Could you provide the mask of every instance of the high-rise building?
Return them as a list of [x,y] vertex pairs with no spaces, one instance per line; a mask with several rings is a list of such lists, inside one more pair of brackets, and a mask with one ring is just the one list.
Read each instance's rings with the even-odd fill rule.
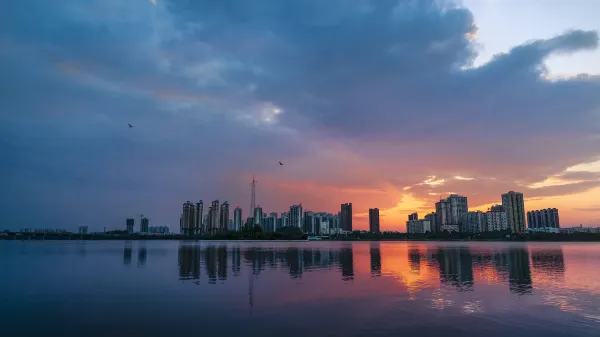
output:
[[302,210],[302,206],[301,204],[299,205],[293,205],[290,207],[289,218],[289,226],[292,227],[296,227],[302,229],[303,225],[302,216],[303,215]]
[[407,233],[412,234],[423,234],[429,232],[431,232],[431,225],[429,220],[409,220],[406,225],[407,229]]
[[537,210],[527,212],[528,228],[534,229],[549,228],[560,228],[560,224],[558,212],[558,209],[554,208],[549,209]]
[[264,226],[262,229],[263,231],[268,232],[274,232],[276,231],[277,213],[273,212],[272,211],[269,216],[265,218],[264,222]]
[[183,204],[183,209],[180,222],[180,226],[181,234],[188,236],[193,235],[194,231],[195,216],[196,208],[192,202],[188,201]]
[[416,211],[415,213],[409,214],[408,219],[410,221],[414,220],[418,220],[418,214]]
[[242,222],[242,210],[238,205],[234,211],[234,213],[233,230],[236,231],[240,231],[243,225]]
[[487,230],[484,230],[488,232],[500,231],[504,231],[509,229],[508,224],[506,208],[501,205],[494,205],[488,212],[484,213],[482,219],[484,223],[483,227]]
[[209,221],[210,205],[209,207],[209,211],[203,216],[202,227],[202,232],[206,232],[209,226]]
[[353,230],[352,221],[352,203],[343,203],[345,204],[341,204],[341,216],[340,220],[341,224],[341,228],[343,231],[350,232]]
[[424,216],[424,219],[429,221],[430,223],[430,229],[432,233],[436,233],[440,232],[440,230],[438,218],[436,212],[432,212]]
[[221,206],[220,209],[220,214],[219,227],[218,225],[219,231],[226,231],[229,229],[227,228],[229,221],[229,205],[227,201],[224,201]]
[[78,229],[78,234],[87,234],[88,232],[88,226],[79,226]]
[[316,217],[313,212],[309,211],[305,211],[304,213],[302,231],[305,233],[313,234],[315,233],[315,229],[314,227],[315,223],[315,219]]
[[380,233],[380,226],[379,209],[377,208],[372,208],[374,209],[369,209],[369,226],[370,232],[375,233]]
[[145,217],[141,219],[140,232],[145,233],[149,233],[149,222],[148,218],[145,218]]
[[210,227],[210,232],[213,233],[219,230],[220,226],[220,208],[219,204],[220,204],[219,200],[214,200],[211,204],[210,213],[211,213],[209,218],[210,220],[209,229]]
[[126,220],[126,231],[129,233],[133,233],[134,229],[134,225],[135,221],[133,218],[129,218],[127,219]]
[[228,221],[227,230],[229,231],[233,231],[235,230],[234,227],[233,219],[229,219]]
[[291,226],[290,225],[289,218],[289,212],[283,212],[281,213],[280,222],[280,228],[287,227]]
[[436,212],[439,222],[440,231],[459,231],[459,226],[464,214],[468,213],[468,208],[467,197],[451,194],[448,198],[441,200],[435,204],[436,208]]
[[463,232],[478,233],[487,231],[487,227],[484,223],[484,214],[480,211],[473,211],[463,214],[463,218],[461,221],[461,226],[460,231]]
[[253,216],[255,226],[262,226],[263,222],[262,222],[264,217],[263,216],[263,209],[259,206],[257,206],[254,210],[254,218]]
[[502,194],[502,204],[505,208],[507,213],[508,225],[512,233],[522,233],[525,229],[525,214],[523,194],[519,192],[509,191],[508,193]]
[[192,231],[194,235],[198,235],[202,233],[203,229],[203,222],[202,224],[203,218],[203,202],[201,199],[199,202],[195,204],[194,221],[194,225]]

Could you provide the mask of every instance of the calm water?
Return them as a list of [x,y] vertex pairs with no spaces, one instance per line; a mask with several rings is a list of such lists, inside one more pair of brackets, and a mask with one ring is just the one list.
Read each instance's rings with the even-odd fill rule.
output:
[[188,242],[20,242],[0,241],[0,328],[4,336],[172,336],[215,334],[219,336],[474,336],[600,336],[600,244],[410,243],[397,242],[381,243],[305,242],[300,243]]

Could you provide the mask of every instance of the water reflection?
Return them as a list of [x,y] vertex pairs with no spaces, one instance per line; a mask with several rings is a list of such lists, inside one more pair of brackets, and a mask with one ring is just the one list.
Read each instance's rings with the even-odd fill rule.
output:
[[129,265],[131,264],[132,256],[132,249],[131,242],[127,241],[126,241],[124,250],[123,255],[123,264],[125,265]]
[[558,276],[562,278],[564,276],[565,268],[564,258],[563,254],[562,249],[550,249],[552,250],[536,251],[532,252],[532,256],[531,258],[534,271],[551,274]]
[[[441,334],[466,336],[497,335],[529,336],[536,331],[545,336],[595,336],[593,327],[599,327],[600,283],[596,275],[600,265],[600,245],[495,243],[341,242],[153,242],[134,241],[130,242],[44,243],[11,243],[0,248],[0,260],[12,271],[0,280],[0,286],[7,291],[0,293],[0,316],[12,321],[30,319],[33,308],[41,308],[35,318],[43,320],[45,329],[68,317],[73,320],[69,327],[81,323],[81,333],[61,334],[58,328],[45,335],[82,336],[89,328],[116,322],[109,328],[131,331],[133,324],[145,329],[146,337],[160,330],[166,335],[181,335],[193,330],[239,336],[246,331],[260,331],[261,336],[304,336],[326,331],[336,322],[344,322],[338,335],[371,335],[394,336],[401,332],[411,335]],[[37,277],[42,270],[45,280],[62,280],[50,286]],[[110,259],[118,267],[119,277],[114,277],[112,265],[103,263]],[[58,302],[66,303],[59,312],[53,309]],[[75,301],[72,296],[85,295],[85,301]],[[185,322],[185,329],[177,330],[177,322]],[[136,257],[139,268],[129,268]],[[129,303],[116,307],[111,303]],[[136,312],[135,320],[127,315]],[[19,330],[30,326],[21,323]]]
[[178,256],[179,276],[179,280],[200,279],[200,246],[192,245],[179,246]]
[[138,254],[138,267],[142,267],[145,266],[147,257],[147,249],[144,243],[139,249]]
[[[431,286],[432,271],[436,270],[438,285],[461,292],[475,290],[476,279],[474,269],[480,276],[482,282],[507,284],[510,292],[518,296],[532,293],[533,287],[531,261],[535,270],[549,277],[563,277],[565,269],[563,254],[561,249],[533,251],[531,258],[528,248],[516,248],[501,250],[482,250],[472,251],[469,247],[453,246],[442,246],[438,247],[411,245],[406,250],[407,271],[418,277],[417,283],[406,285],[417,292],[421,287]],[[225,244],[216,245],[208,243],[182,243],[178,247],[179,280],[200,280],[200,270],[204,268],[208,284],[224,282],[230,277],[236,277],[242,275],[245,264],[256,277],[266,270],[285,269],[291,279],[300,279],[308,272],[330,269],[337,270],[342,281],[353,283],[357,266],[356,253],[352,245],[334,248],[300,247],[251,247],[229,246]],[[409,282],[403,271],[395,271],[397,267],[386,263],[382,256],[381,243],[369,243],[367,266],[371,277],[380,277],[386,274],[386,266],[391,268],[389,274],[398,274],[405,282]],[[132,252],[131,243],[125,243],[123,263],[130,264]],[[138,252],[138,265],[146,264],[146,246],[141,245]],[[393,252],[390,256],[390,263],[396,259]],[[364,269],[358,265],[359,270]]]
[[381,276],[381,252],[380,245],[379,243],[375,243],[371,245],[370,250],[370,262],[371,272],[372,276],[377,277]]
[[468,248],[454,248],[450,249],[446,248],[440,248],[435,256],[436,256],[439,264],[440,282],[443,284],[455,287],[457,291],[472,291],[474,283],[472,256]]
[[531,271],[529,261],[529,252],[525,249],[513,249],[509,251],[508,265],[509,275],[509,288],[511,292],[518,295],[529,294],[532,292],[532,286]]

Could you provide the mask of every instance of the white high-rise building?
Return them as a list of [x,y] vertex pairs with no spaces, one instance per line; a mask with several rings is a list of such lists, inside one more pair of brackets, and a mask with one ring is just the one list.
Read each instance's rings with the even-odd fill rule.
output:
[[502,205],[506,208],[508,222],[508,226],[513,233],[522,233],[525,229],[525,214],[523,194],[519,192],[510,191],[502,195]]

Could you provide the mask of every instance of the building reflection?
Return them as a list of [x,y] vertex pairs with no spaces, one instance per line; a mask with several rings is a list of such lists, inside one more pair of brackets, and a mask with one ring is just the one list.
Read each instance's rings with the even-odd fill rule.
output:
[[241,252],[239,247],[234,247],[232,250],[231,258],[232,272],[234,276],[239,276],[241,271]]
[[130,265],[132,260],[132,246],[130,241],[126,241],[125,243],[123,257],[123,264],[126,265]]
[[421,258],[419,249],[415,247],[411,247],[413,248],[409,248],[408,257],[411,271],[416,271],[414,272],[420,271],[421,260],[419,259]]
[[196,245],[191,245],[181,244],[178,251],[179,280],[200,279],[200,247]]
[[473,291],[474,280],[473,275],[473,269],[472,256],[470,250],[467,248],[462,247],[458,248],[440,248],[436,254],[439,265],[440,277],[440,282],[443,284],[455,287],[457,291]]
[[529,261],[529,253],[527,249],[521,248],[519,249],[513,249],[509,250],[508,255],[509,288],[512,293],[520,295],[532,293],[532,284],[531,271]]
[[373,277],[377,277],[381,276],[381,252],[380,245],[377,241],[377,243],[373,243],[370,248],[370,266],[371,274]]
[[532,251],[531,255],[532,265],[534,271],[542,273],[552,278],[563,278],[565,270],[564,257],[562,249],[555,249],[551,250],[542,250],[540,251],[536,250]]
[[340,249],[339,257],[339,261],[342,275],[342,279],[345,281],[354,280],[354,260],[352,247],[345,247]]
[[203,255],[205,268],[205,272],[208,278],[208,284],[215,284],[217,279],[217,269],[218,271],[217,262],[217,247],[208,247],[203,250]]
[[147,248],[146,246],[142,244],[142,246],[140,246],[138,253],[138,266],[141,267],[145,266],[147,258]]
[[297,278],[301,277],[303,272],[301,256],[300,252],[298,248],[288,248],[285,252],[285,262],[289,270],[289,275],[293,278]]

